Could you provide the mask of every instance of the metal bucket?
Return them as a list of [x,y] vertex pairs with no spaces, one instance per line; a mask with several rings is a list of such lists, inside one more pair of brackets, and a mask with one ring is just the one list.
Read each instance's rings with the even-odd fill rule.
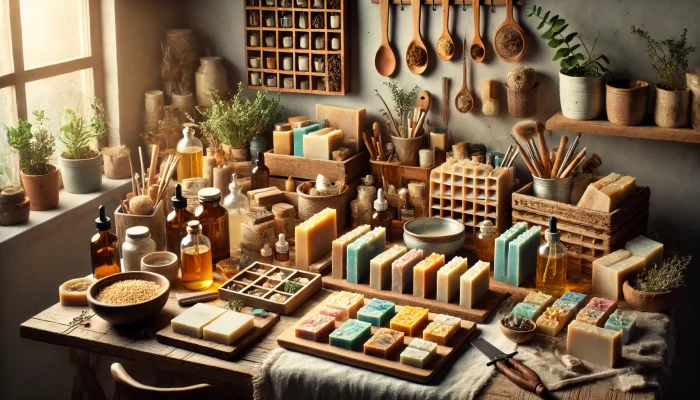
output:
[[570,200],[572,177],[553,179],[544,179],[536,177],[533,177],[533,190],[535,197],[559,202],[567,204],[570,204]]

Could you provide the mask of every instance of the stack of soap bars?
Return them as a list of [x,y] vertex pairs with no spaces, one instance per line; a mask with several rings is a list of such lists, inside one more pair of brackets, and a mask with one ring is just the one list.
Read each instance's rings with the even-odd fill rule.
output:
[[497,238],[495,242],[494,263],[494,279],[512,286],[520,286],[524,281],[534,277],[536,270],[537,251],[541,240],[541,228],[538,226],[533,226],[529,230],[524,222],[518,222]]
[[566,324],[577,310],[581,307],[587,296],[585,294],[573,292],[567,292],[558,299],[549,307],[536,319],[537,329],[538,332],[549,336],[556,336]]
[[197,339],[202,338],[217,343],[225,345],[230,345],[254,328],[254,316],[234,311],[229,311],[223,308],[200,303],[198,303],[171,320],[171,327],[174,333],[186,335]]

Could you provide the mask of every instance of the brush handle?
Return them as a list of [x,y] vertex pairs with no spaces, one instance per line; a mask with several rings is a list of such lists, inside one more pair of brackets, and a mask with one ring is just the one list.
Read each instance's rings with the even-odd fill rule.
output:
[[537,151],[535,150],[534,143],[532,140],[526,142],[526,146],[525,149],[539,177],[543,177],[543,169],[542,165],[537,156]]
[[551,175],[551,164],[548,147],[545,139],[544,132],[538,129],[537,135],[539,140],[539,149],[541,158],[545,172],[545,176]]
[[565,147],[568,141],[568,136],[562,136],[560,140],[559,146],[551,173],[550,177],[552,179],[556,178],[559,171],[561,165]]
[[524,149],[523,148],[520,144],[516,142],[517,147],[519,152],[525,163],[528,168],[533,176],[539,177],[539,176],[535,168],[529,158],[526,154]]
[[585,156],[586,154],[586,148],[584,148],[569,165],[564,171],[561,175],[560,178],[566,178],[574,169]]
[[581,134],[578,134],[567,151],[562,162],[558,175],[560,177],[562,177],[563,172],[569,164],[569,163],[574,155],[577,146],[580,139]]

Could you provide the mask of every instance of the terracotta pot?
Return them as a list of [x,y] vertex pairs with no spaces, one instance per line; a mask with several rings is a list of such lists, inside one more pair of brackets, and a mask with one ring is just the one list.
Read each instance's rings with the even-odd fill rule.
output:
[[689,122],[689,112],[690,90],[678,91],[672,91],[661,89],[657,83],[656,90],[656,97],[654,113],[654,120],[657,126],[668,128],[674,128],[685,127]]
[[691,118],[692,126],[694,130],[700,131],[700,72],[696,73],[692,73],[688,72],[686,75],[686,81],[689,89],[692,93],[693,97],[691,107]]
[[406,166],[419,166],[419,151],[424,147],[425,137],[428,135],[422,135],[414,138],[402,138],[394,136],[389,137],[394,145],[396,154],[400,163]]
[[196,71],[195,75],[196,101],[197,105],[205,107],[211,107],[211,102],[207,93],[212,89],[217,90],[220,97],[224,100],[228,100],[230,91],[227,73],[222,57],[200,57],[201,66]]
[[625,281],[623,285],[623,294],[626,302],[632,307],[640,311],[653,312],[665,312],[676,304],[678,297],[678,290],[674,290],[662,292],[646,292],[635,289],[629,283],[629,281]]
[[64,186],[65,190],[70,193],[81,194],[94,192],[101,188],[102,180],[102,154],[98,151],[96,156],[88,159],[77,159],[79,160],[67,159],[59,156],[59,165],[61,169]]
[[609,82],[606,85],[606,109],[608,120],[613,123],[619,125],[631,126],[638,125],[643,121],[645,113],[648,94],[648,82],[631,79],[623,79]]
[[563,115],[568,118],[578,120],[591,120],[596,118],[602,110],[604,101],[603,80],[604,76],[586,77],[574,77],[566,75],[560,71],[559,75],[560,79],[560,102]]
[[24,169],[20,172],[22,183],[27,196],[30,200],[30,209],[34,211],[40,211],[53,209],[58,205],[59,199],[59,171],[56,166],[52,165],[53,171],[45,175],[31,175],[25,174]]
[[234,161],[240,162],[243,161],[247,161],[248,157],[248,149],[244,147],[230,147],[229,149],[229,153]]

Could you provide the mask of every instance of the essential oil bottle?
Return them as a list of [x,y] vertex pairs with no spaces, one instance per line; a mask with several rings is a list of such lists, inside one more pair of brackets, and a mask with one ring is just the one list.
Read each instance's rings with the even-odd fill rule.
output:
[[537,256],[536,287],[541,292],[555,296],[560,296],[565,292],[567,283],[567,250],[560,240],[557,228],[557,221],[556,217],[551,217],[549,223],[549,229],[545,231],[545,238],[546,242],[539,247]]

